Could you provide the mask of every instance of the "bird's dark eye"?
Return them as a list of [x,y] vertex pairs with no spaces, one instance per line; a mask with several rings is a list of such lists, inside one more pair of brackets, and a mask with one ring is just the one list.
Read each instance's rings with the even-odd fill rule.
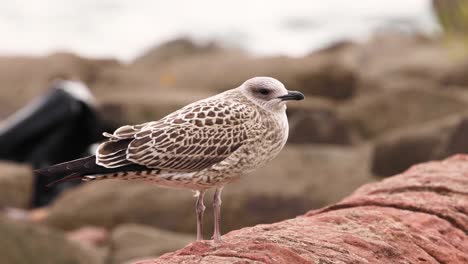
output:
[[263,95],[267,95],[271,92],[267,89],[259,89],[258,92]]

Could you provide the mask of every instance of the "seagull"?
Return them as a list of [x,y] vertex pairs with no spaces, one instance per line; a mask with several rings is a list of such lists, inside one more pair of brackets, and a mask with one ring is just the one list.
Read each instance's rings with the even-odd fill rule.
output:
[[63,163],[40,169],[36,172],[42,175],[61,175],[66,177],[58,181],[77,179],[88,181],[114,179],[144,181],[166,187],[190,189],[196,191],[197,241],[202,239],[204,207],[204,196],[208,189],[215,188],[213,201],[214,215],[214,230],[212,239],[216,242],[221,242],[220,226],[221,212],[221,193],[225,185],[248,174],[267,163],[277,156],[287,141],[289,128],[286,112],[286,102],[293,100],[303,100],[305,95],[296,91],[288,91],[280,81],[269,77],[256,77],[246,81],[238,87],[190,104],[174,112],[159,120],[136,125],[126,125],[119,128],[113,133],[103,133],[107,140],[98,146],[95,155]]

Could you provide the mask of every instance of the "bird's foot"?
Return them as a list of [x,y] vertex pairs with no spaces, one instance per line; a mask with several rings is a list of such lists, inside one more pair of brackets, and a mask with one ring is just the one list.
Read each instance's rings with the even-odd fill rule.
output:
[[212,236],[211,238],[214,243],[216,244],[220,244],[224,242],[219,235],[218,237],[216,236]]

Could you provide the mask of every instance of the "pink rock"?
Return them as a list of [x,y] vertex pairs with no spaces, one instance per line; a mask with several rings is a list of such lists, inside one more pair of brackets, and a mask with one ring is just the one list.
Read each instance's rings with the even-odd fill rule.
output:
[[317,210],[310,211],[303,216],[273,224],[255,226],[234,231],[223,236],[223,244],[215,244],[211,241],[195,242],[180,250],[166,254],[156,259],[137,262],[139,264],[182,263],[408,263],[468,263],[468,155],[457,155],[443,161],[425,163],[414,166],[404,173],[382,181],[365,185],[339,203]]
[[107,241],[109,234],[107,230],[103,228],[90,226],[86,226],[67,233],[67,238],[72,241],[74,241],[82,245],[94,248],[94,247],[101,246]]

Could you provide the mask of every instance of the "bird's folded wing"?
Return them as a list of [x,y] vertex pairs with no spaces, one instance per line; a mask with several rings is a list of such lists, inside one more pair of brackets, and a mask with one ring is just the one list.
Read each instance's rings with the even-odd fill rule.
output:
[[118,129],[112,135],[108,134],[109,140],[98,147],[96,158],[98,164],[105,167],[111,168],[134,164],[143,165],[150,168],[165,169],[175,171],[198,171],[211,166],[225,159],[245,143],[252,125],[252,111],[246,111],[240,103],[232,105],[191,107],[182,109],[158,121],[135,126],[125,126]]

